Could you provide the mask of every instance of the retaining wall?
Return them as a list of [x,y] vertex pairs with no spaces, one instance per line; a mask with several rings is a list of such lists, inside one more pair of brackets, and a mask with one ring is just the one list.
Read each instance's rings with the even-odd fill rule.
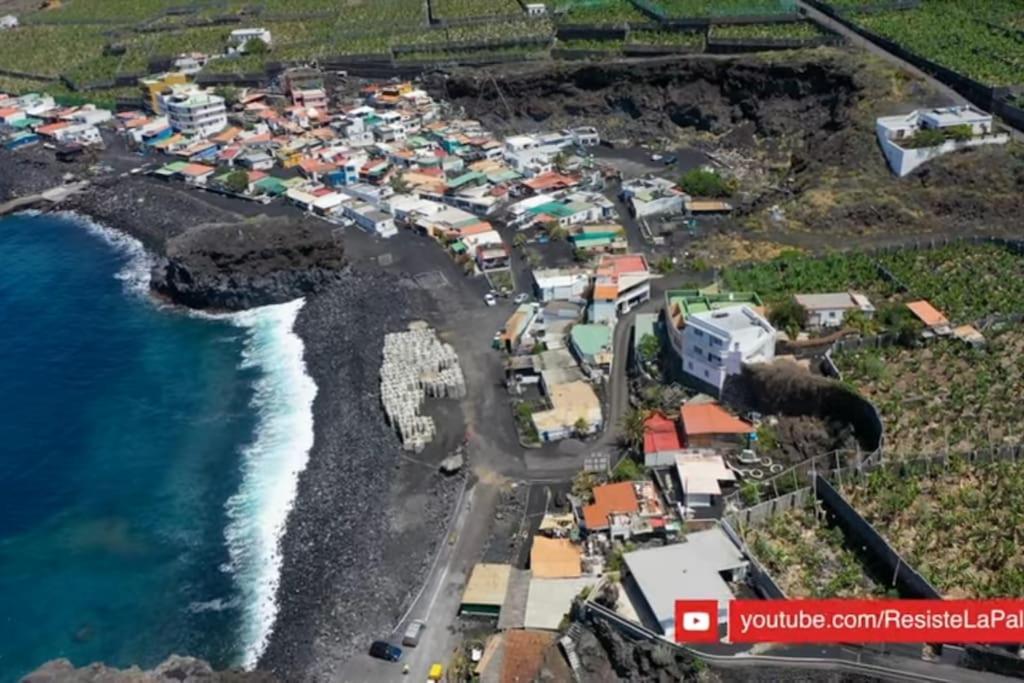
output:
[[826,479],[819,474],[815,479],[815,490],[817,498],[831,515],[836,525],[842,530],[850,545],[859,548],[861,552],[869,558],[870,562],[882,572],[881,576],[894,577],[891,582],[902,597],[921,599],[942,599],[941,593],[935,588],[894,550],[876,529],[860,515]]

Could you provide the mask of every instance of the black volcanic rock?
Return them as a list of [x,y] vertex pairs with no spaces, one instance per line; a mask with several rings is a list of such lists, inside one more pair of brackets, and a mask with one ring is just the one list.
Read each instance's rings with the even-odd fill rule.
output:
[[238,670],[216,671],[206,662],[196,658],[173,655],[151,670],[144,671],[136,667],[119,669],[96,663],[76,669],[67,659],[57,659],[46,663],[23,678],[21,683],[163,683],[167,682],[184,683],[273,683],[278,680],[271,674],[264,672],[246,672]]
[[243,222],[209,225],[187,231],[168,240],[165,249],[165,257],[154,266],[151,285],[154,291],[180,304],[197,309],[236,310],[282,302],[317,292],[336,281],[345,266],[343,243],[333,237],[329,225],[293,218],[265,218]]

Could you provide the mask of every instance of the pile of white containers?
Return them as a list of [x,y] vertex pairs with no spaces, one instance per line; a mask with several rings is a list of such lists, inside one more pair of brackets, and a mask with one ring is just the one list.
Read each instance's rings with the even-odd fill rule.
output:
[[386,335],[383,352],[383,362],[380,372],[382,402],[389,423],[395,427],[406,450],[419,452],[433,439],[436,429],[433,418],[418,414],[425,397],[462,399],[466,393],[465,380],[454,349],[438,339],[435,331],[423,321],[410,323],[407,331]]

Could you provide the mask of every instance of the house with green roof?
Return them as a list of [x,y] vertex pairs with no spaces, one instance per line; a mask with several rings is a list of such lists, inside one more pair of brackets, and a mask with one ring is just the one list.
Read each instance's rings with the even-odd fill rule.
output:
[[665,316],[668,339],[677,353],[681,356],[683,347],[683,331],[687,318],[695,314],[747,305],[759,312],[763,307],[762,299],[754,292],[720,292],[715,288],[708,288],[701,290],[687,290],[679,289],[665,291]]
[[581,363],[595,368],[610,369],[612,364],[614,355],[613,342],[613,327],[603,324],[578,324],[573,326],[570,332],[570,347],[577,358]]

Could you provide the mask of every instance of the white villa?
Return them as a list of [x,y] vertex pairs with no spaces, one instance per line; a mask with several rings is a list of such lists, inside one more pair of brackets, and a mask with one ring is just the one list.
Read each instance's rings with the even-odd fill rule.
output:
[[[925,110],[917,110],[905,115],[884,117],[876,119],[876,134],[889,166],[897,176],[903,177],[927,161],[950,152],[971,147],[990,144],[1004,144],[1009,141],[1009,134],[995,132],[992,115],[968,105]],[[920,144],[918,135],[924,131],[939,131],[946,134],[943,141],[926,146]]]
[[682,335],[682,370],[702,384],[720,392],[728,375],[739,374],[744,363],[770,362],[774,359],[776,331],[767,320],[746,304],[691,314],[686,320]]

